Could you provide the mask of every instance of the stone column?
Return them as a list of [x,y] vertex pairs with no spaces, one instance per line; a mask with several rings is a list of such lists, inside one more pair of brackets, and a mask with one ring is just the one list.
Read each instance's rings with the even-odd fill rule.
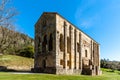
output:
[[59,50],[60,48],[59,44],[60,46],[60,40],[59,42],[60,36],[59,32],[56,31],[55,37],[55,41],[52,41],[55,43],[53,48],[54,48],[56,52],[55,51],[56,55],[55,54],[56,58],[56,61],[55,59],[56,64],[56,68],[59,68],[60,64],[60,59],[59,58],[60,54],[59,56],[60,52]]
[[93,51],[92,60],[93,65],[95,65],[95,44],[96,43],[92,42],[93,47]]
[[71,69],[74,69],[74,31],[72,27],[71,28]]
[[98,59],[99,63],[98,61],[99,70],[100,72],[100,47],[98,43]]
[[70,70],[71,68],[71,63],[72,65],[71,61],[71,57],[72,59],[71,54],[71,24],[69,27],[69,34],[70,42],[70,46],[69,44],[70,48],[69,59],[69,65],[70,63],[69,68]]
[[65,69],[67,69],[67,26],[65,22],[64,24],[64,61]]
[[74,67],[76,70],[76,52],[77,54],[76,47],[76,29],[74,29]]
[[79,33],[79,40],[80,46],[79,59],[79,69],[83,70],[82,69],[82,54],[81,47],[82,43],[80,42],[82,42],[81,37],[81,33]]
[[90,65],[91,75],[94,75],[95,74],[95,70],[92,70],[96,68],[95,67],[93,64],[95,64],[93,62],[93,40],[91,40],[91,62],[92,64]]
[[100,72],[100,47],[98,43],[98,62],[99,60],[98,65],[98,75],[102,74]]
[[76,69],[79,69],[79,55],[78,48],[79,38],[79,34],[77,29],[76,31],[76,44],[75,42],[76,46],[76,51],[75,49],[76,53]]
[[93,41],[91,39],[91,61],[93,65]]

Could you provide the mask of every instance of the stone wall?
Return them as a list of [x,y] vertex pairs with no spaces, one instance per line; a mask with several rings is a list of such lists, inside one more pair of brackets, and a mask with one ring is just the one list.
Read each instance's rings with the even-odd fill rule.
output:
[[55,47],[56,45],[54,44],[55,40],[55,27],[56,25],[55,20],[56,22],[55,14],[49,14],[45,13],[47,14],[43,14],[38,21],[35,26],[35,63],[34,68],[38,70],[38,72],[42,72],[55,73],[56,64],[55,62],[56,58],[55,53]]

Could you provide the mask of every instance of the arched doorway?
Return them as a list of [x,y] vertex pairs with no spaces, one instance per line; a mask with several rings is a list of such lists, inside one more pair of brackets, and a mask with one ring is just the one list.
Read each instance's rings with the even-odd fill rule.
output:
[[49,45],[49,51],[52,51],[53,49],[53,39],[52,34],[50,34]]
[[46,68],[46,60],[43,60],[42,62],[43,68]]
[[46,52],[47,44],[47,35],[45,35],[43,39],[42,46],[42,52]]

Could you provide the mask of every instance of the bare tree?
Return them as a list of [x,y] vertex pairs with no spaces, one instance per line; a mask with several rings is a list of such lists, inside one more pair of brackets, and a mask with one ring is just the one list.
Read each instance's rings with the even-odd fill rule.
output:
[[10,44],[14,44],[15,42],[15,38],[17,35],[15,33],[15,27],[13,25],[13,18],[17,13],[15,9],[11,7],[8,6],[10,5],[8,5],[10,1],[11,0],[0,0],[0,53],[4,53],[4,51],[8,49],[10,46],[11,48]]

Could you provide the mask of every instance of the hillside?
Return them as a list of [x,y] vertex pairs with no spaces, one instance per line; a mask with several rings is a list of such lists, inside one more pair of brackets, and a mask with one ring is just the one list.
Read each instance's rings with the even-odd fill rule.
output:
[[31,45],[33,46],[34,44],[34,40],[30,37],[29,36],[19,32],[15,31],[11,29],[3,28],[5,27],[0,27],[0,51],[1,55],[3,53],[9,53],[14,54],[18,51],[22,49],[22,48],[26,46]]
[[33,69],[34,62],[33,64],[34,60],[32,58],[20,57],[21,56],[11,55],[0,55],[0,66],[5,66],[9,69],[20,70],[24,71],[22,70],[31,70],[32,67]]

